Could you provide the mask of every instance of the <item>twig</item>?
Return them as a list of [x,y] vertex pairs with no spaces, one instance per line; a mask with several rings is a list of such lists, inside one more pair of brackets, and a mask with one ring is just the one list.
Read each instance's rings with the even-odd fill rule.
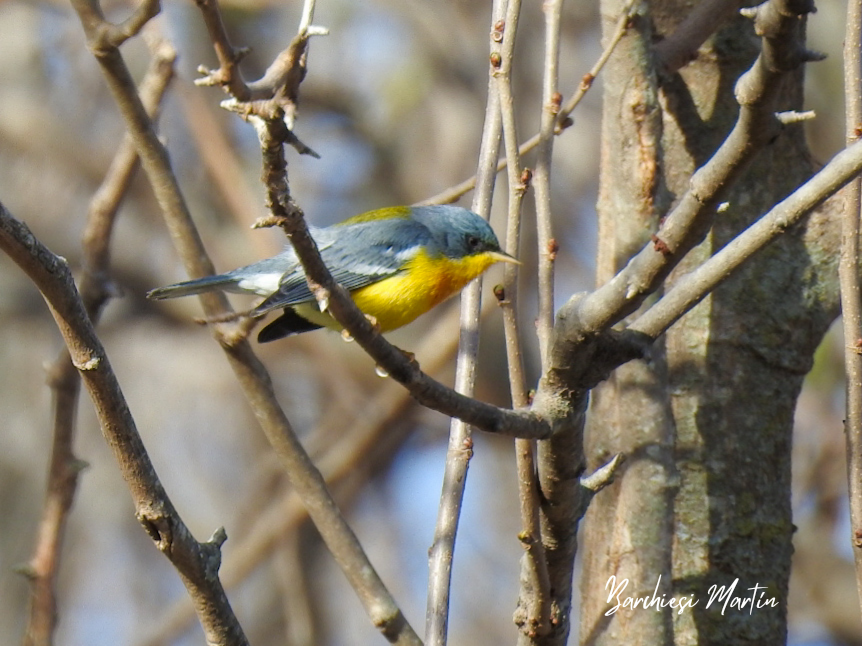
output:
[[[845,188],[842,227],[842,241],[839,271],[844,342],[844,355],[846,382],[845,429],[849,499],[851,522],[851,544],[853,548],[857,589],[862,605],[862,287],[860,283],[860,210],[862,206],[862,179],[856,178]],[[844,45],[844,68],[846,139],[848,146],[858,145],[862,130],[862,3],[850,2],[847,6],[847,23]]]
[[[429,550],[429,579],[426,612],[425,640],[428,646],[445,646],[448,638],[448,618],[452,567],[455,543],[470,459],[473,455],[471,431],[467,424],[472,420],[452,418],[440,501],[432,544]],[[487,218],[490,212],[496,175],[494,163],[499,153],[501,130],[501,115],[498,101],[494,95],[493,69],[495,57],[500,55],[499,48],[492,35],[490,45],[489,88],[477,170],[477,187],[472,204],[473,210]],[[455,389],[460,397],[472,394],[475,382],[478,347],[478,317],[481,300],[481,278],[464,289],[461,298],[461,330],[456,368]],[[505,0],[494,0],[492,8],[492,24],[496,25],[504,14]]]
[[[519,496],[519,508],[522,526],[519,539],[525,551],[521,564],[521,592],[514,620],[524,634],[543,634],[549,630],[550,614],[550,587],[544,548],[541,538],[539,496],[534,454],[536,442],[525,439],[515,439],[515,449]],[[521,8],[521,0],[508,0],[504,19],[494,25],[494,40],[503,39],[499,59],[492,59],[492,66],[498,67],[494,74],[496,90],[500,104],[508,174],[508,207],[506,249],[517,257],[520,247],[522,202],[531,180],[531,172],[527,169],[521,169],[511,76],[514,59],[514,47]],[[524,373],[518,321],[518,266],[510,265],[504,268],[504,282],[502,292],[498,296],[503,316],[510,389],[514,409],[527,408],[529,401]]]
[[[614,35],[592,68],[584,75],[578,89],[561,105],[554,127],[554,134],[559,135],[572,125],[571,114],[592,86],[596,78],[626,31],[633,6],[637,0],[629,0],[625,9],[618,19]],[[452,187],[422,201],[417,205],[444,204],[453,202],[477,186],[477,176],[473,176]],[[523,156],[530,152],[538,146],[542,133],[538,133],[520,145],[518,155]],[[500,172],[506,167],[507,161],[506,157],[502,157],[497,161],[496,172]]]
[[558,65],[560,41],[561,0],[553,0],[544,4],[545,20],[545,53],[539,138],[533,183],[536,199],[538,255],[538,315],[536,324],[541,359],[543,368],[547,366],[554,318],[554,264],[557,244],[553,237],[550,184],[554,131],[560,108],[561,96],[558,91]]
[[[46,497],[36,545],[28,570],[33,586],[29,621],[24,643],[32,645],[50,644],[56,625],[57,610],[54,590],[67,519],[76,491],[78,474],[86,464],[76,458],[73,451],[76,412],[80,389],[80,376],[65,349],[48,369],[49,383],[54,392],[54,430]],[[101,185],[91,200],[89,214],[83,237],[83,273],[80,283],[81,297],[90,320],[97,321],[103,307],[114,290],[108,283],[109,245],[116,214],[129,186],[137,165],[137,156],[130,140],[127,136],[121,144]],[[141,85],[140,94],[148,112],[154,115],[173,75],[173,64],[176,54],[170,45],[164,43],[154,48],[154,57]]]
[[739,235],[713,256],[690,274],[678,280],[672,289],[644,314],[629,326],[628,330],[656,338],[726,279],[756,252],[795,224],[862,172],[862,142],[857,142],[836,155],[830,162],[807,182]]
[[196,0],[197,5],[201,12],[216,54],[220,67],[214,71],[201,66],[197,70],[205,76],[195,81],[196,85],[206,86],[217,85],[222,87],[233,97],[240,101],[246,101],[252,99],[252,93],[242,76],[239,66],[240,62],[251,50],[234,48],[230,41],[216,0]]
[[70,353],[72,363],[78,369],[94,404],[105,439],[112,450],[135,503],[137,517],[157,547],[174,564],[193,600],[208,643],[228,646],[248,643],[234,615],[217,575],[221,557],[220,546],[226,540],[222,529],[204,544],[196,541],[177,513],[162,486],[149,459],[110,363],[79,296],[67,264],[44,247],[23,224],[13,218],[0,203],[0,247],[34,282],[47,302]]

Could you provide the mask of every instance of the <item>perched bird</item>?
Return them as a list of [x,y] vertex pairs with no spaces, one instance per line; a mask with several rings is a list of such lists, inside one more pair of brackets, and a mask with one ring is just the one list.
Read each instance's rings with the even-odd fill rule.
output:
[[[496,262],[519,262],[502,250],[490,225],[475,213],[456,206],[386,207],[362,214],[326,228],[310,227],[310,233],[334,279],[349,291],[358,308],[376,321],[383,333],[401,327],[455,294]],[[222,274],[158,288],[148,293],[148,298],[161,299],[197,294],[214,290],[256,294],[267,298],[249,313],[255,317],[283,308],[283,315],[262,329],[258,336],[259,342],[268,342],[290,335],[325,327],[337,330],[342,328],[327,311],[322,311],[308,287],[303,270],[292,247],[288,247],[277,256]]]

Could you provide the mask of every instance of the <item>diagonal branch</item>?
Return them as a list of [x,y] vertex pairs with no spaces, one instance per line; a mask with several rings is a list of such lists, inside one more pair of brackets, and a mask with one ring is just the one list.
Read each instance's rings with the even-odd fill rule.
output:
[[718,252],[694,271],[678,280],[673,288],[645,313],[638,318],[627,330],[655,339],[711,292],[757,252],[800,221],[862,172],[862,142],[857,142],[836,155],[830,162],[807,182],[730,242]]
[[228,646],[248,643],[234,615],[217,575],[221,557],[220,547],[226,538],[223,529],[218,530],[210,540],[204,543],[196,541],[174,508],[151,463],[110,363],[79,296],[67,264],[42,245],[23,223],[17,221],[0,203],[0,247],[33,281],[47,302],[69,351],[72,363],[78,370],[94,404],[104,437],[112,450],[135,503],[137,517],[157,547],[175,566],[194,603],[208,643]]
[[[32,579],[31,610],[24,644],[47,644],[51,642],[57,619],[55,586],[66,522],[76,491],[78,475],[85,464],[76,458],[73,451],[76,412],[80,389],[80,377],[65,349],[48,370],[48,381],[54,393],[54,429],[46,497],[34,555],[29,563],[28,574]],[[83,272],[80,289],[81,297],[88,315],[93,322],[98,320],[102,309],[113,291],[109,283],[109,246],[116,213],[127,191],[137,165],[137,156],[128,136],[120,146],[100,188],[93,197],[83,239]],[[176,54],[172,47],[165,43],[155,46],[154,57],[141,85],[140,94],[148,112],[154,114],[173,76],[173,64]]]
[[631,259],[617,275],[582,302],[581,321],[592,331],[607,329],[637,309],[656,289],[684,255],[706,235],[724,195],[756,154],[778,133],[781,125],[775,113],[784,75],[797,69],[805,62],[820,59],[819,55],[802,48],[798,13],[791,13],[793,7],[768,9],[779,0],[773,0],[759,8],[754,17],[756,30],[763,35],[763,50],[753,65],[740,79],[736,87],[736,98],[740,105],[739,117],[731,132],[710,160],[691,177],[689,189],[666,217],[650,243]]
[[[418,640],[367,558],[329,493],[322,477],[306,453],[277,402],[269,376],[243,336],[232,325],[216,325],[213,332],[221,345],[253,411],[324,540],[360,597],[374,624],[394,643],[415,644]],[[105,26],[94,9],[96,0],[73,0],[73,5],[79,13],[89,44],[102,68],[109,87],[121,112],[162,211],[175,244],[191,276],[200,276],[214,273],[171,168],[168,156],[137,96],[128,70],[119,51],[99,37]],[[230,310],[225,296],[219,292],[200,296],[207,318],[223,320]]]

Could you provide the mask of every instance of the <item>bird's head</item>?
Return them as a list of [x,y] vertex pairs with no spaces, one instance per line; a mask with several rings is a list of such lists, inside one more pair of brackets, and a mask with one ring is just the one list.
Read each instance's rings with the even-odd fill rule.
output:
[[448,205],[412,207],[413,217],[427,227],[439,250],[445,256],[454,260],[470,258],[482,258],[488,265],[498,262],[518,263],[517,259],[503,251],[491,226],[477,214],[464,208]]

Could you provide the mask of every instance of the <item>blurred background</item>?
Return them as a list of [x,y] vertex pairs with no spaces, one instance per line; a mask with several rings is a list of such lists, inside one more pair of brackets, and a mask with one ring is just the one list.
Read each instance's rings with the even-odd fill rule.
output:
[[[186,279],[145,179],[139,174],[121,210],[112,245],[112,277],[123,294],[106,308],[99,330],[154,464],[179,511],[200,541],[225,526],[223,578],[240,620],[254,644],[362,644],[383,642],[297,504],[216,343],[193,319],[202,313],[195,298],[156,304],[144,300],[147,289]],[[487,89],[490,4],[461,0],[319,0],[315,20],[332,34],[312,40],[296,132],[322,159],[288,153],[291,190],[313,224],[324,226],[371,208],[421,201],[471,176],[475,168]],[[442,480],[448,420],[413,405],[398,386],[375,375],[371,360],[337,334],[322,331],[259,347],[286,412],[324,473],[376,566],[418,631],[424,624],[427,561]],[[74,14],[65,2],[0,0],[0,201],[77,271],[88,204],[117,148],[124,128]],[[58,644],[198,644],[202,638],[178,577],[137,524],[128,494],[85,396],[80,407],[76,454],[87,463],[69,523],[60,578]],[[160,127],[202,238],[220,271],[276,253],[285,242],[280,231],[248,228],[264,212],[257,139],[249,125],[219,108],[221,90],[193,86],[198,65],[217,65],[198,11],[192,2],[166,0],[154,27],[178,49],[177,74],[163,107]],[[826,339],[798,407],[794,472],[797,535],[790,613],[792,644],[862,644],[848,530],[843,434],[843,344],[839,328]],[[13,570],[32,555],[50,451],[51,399],[44,366],[61,352],[60,338],[39,293],[6,257],[0,254],[0,622],[0,644],[21,642],[30,585]],[[452,643],[513,643],[520,549],[512,441],[477,433],[453,574]],[[601,77],[555,145],[553,180],[558,303],[593,284]],[[819,114],[808,127],[812,151],[824,161],[843,145],[841,63],[844,4],[822,2],[809,24],[812,48],[828,52],[829,60],[808,67],[808,106]],[[257,78],[298,28],[301,1],[229,0],[221,2],[233,44],[253,48],[243,68],[247,80]],[[544,19],[539,4],[527,4],[521,19],[514,76],[520,136],[528,139],[539,127]],[[458,323],[456,300],[388,337],[413,352],[424,369],[451,385]],[[600,53],[598,3],[572,0],[564,5],[560,89],[568,98]],[[503,273],[493,268],[487,275],[478,397],[497,404],[508,405],[501,319],[490,292]],[[528,192],[521,311],[529,381],[538,378],[534,321],[532,202]],[[135,38],[122,51],[138,79],[149,62],[146,44]],[[506,178],[500,178],[492,223],[502,238]],[[108,18],[121,19],[129,13],[126,2],[102,3]]]

